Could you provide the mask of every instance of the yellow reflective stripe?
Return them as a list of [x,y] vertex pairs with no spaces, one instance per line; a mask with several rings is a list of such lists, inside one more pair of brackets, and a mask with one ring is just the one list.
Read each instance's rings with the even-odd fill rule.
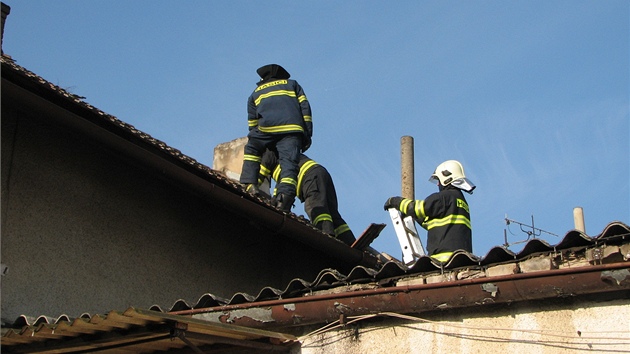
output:
[[261,157],[259,156],[247,154],[244,154],[244,160],[247,161],[257,162],[260,163],[261,161]]
[[303,116],[304,121],[307,122],[312,122],[312,116]]
[[297,181],[295,181],[295,179],[286,177],[288,178],[282,178],[279,183],[281,183],[290,184],[295,186],[297,185]]
[[399,209],[402,213],[406,214],[407,213],[407,209],[409,205],[412,201],[413,200],[407,199],[403,199],[400,204]]
[[[309,160],[303,164],[300,168],[298,175],[298,178],[296,188],[298,194],[299,196],[302,186],[303,178],[308,170],[314,166],[318,165],[318,163],[312,160]],[[278,164],[274,170],[273,173],[272,178],[277,181],[280,179],[281,168],[279,164]]]
[[444,252],[439,254],[431,255],[430,257],[439,261],[443,263],[447,262],[453,254],[453,252]]
[[265,165],[261,165],[259,174],[265,177],[269,176],[271,172]]
[[464,225],[472,229],[470,220],[466,216],[460,215],[451,215],[443,218],[431,220],[422,224],[428,230],[433,228],[447,225],[452,224],[459,224]]
[[319,215],[311,222],[315,225],[320,222],[325,221],[331,221],[332,223],[332,218],[330,214],[321,214]]
[[304,130],[302,126],[301,125],[293,124],[287,124],[289,125],[284,125],[268,127],[259,126],[258,128],[261,132],[266,133],[273,133],[292,132],[296,132],[298,131],[303,132]]
[[258,125],[259,121],[259,119],[250,119],[252,120],[248,120],[248,126],[250,127],[254,127]]
[[297,190],[299,195],[299,191],[301,191],[302,181],[304,176],[308,170],[314,166],[318,165],[315,161],[311,160],[310,160],[306,162],[300,167],[300,168],[298,176]]
[[425,204],[424,200],[420,200],[422,201],[416,202],[415,206],[414,211],[418,219],[423,220],[426,216],[424,208]]
[[298,101],[301,103],[305,101],[307,101],[307,99],[305,95],[302,95],[298,97]]
[[277,91],[273,91],[260,95],[255,101],[255,105],[258,106],[263,99],[275,96],[287,96],[291,97],[296,98],[296,94],[294,91],[288,90],[275,90]]
[[348,225],[346,224],[344,224],[334,229],[335,236],[337,236],[345,232],[350,231],[350,229]]
[[280,177],[281,168],[279,164],[278,164],[274,170],[272,178],[277,181],[281,178]]

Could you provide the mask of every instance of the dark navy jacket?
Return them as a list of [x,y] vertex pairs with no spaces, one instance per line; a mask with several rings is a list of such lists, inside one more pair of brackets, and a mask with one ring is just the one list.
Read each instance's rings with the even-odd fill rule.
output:
[[257,128],[261,133],[272,134],[301,133],[310,138],[313,132],[311,112],[311,108],[302,88],[295,80],[287,79],[271,79],[271,80],[259,82],[257,88],[250,96],[248,100],[248,123],[250,131]]
[[414,215],[424,228],[428,230],[427,239],[427,250],[430,255],[461,250],[472,252],[472,228],[470,220],[470,216],[469,207],[461,190],[452,186],[448,186],[439,192],[430,195],[423,200],[417,200],[409,205],[406,209],[408,215]]

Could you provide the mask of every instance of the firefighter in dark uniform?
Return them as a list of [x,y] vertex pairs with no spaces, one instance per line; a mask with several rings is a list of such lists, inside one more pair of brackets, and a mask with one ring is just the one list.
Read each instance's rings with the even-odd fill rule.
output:
[[444,162],[437,167],[429,180],[438,184],[439,192],[430,195],[424,200],[412,200],[399,197],[392,197],[387,200],[384,206],[385,211],[391,208],[398,210],[403,214],[412,216],[417,221],[428,231],[427,238],[427,252],[433,258],[441,262],[445,262],[449,260],[454,251],[463,250],[472,253],[472,231],[469,207],[462,191],[472,194],[476,186],[465,177],[463,166],[458,161],[450,160]]
[[267,148],[277,151],[282,172],[279,178],[276,197],[278,209],[288,212],[293,204],[296,194],[299,154],[310,147],[313,129],[312,124],[311,107],[301,86],[294,80],[289,79],[290,75],[284,68],[276,64],[270,64],[259,68],[257,72],[261,79],[253,93],[249,97],[247,106],[249,131],[248,136],[248,141],[244,149],[244,158],[240,182],[245,185],[248,191],[257,195],[259,191],[257,183],[262,155]]
[[[299,160],[299,171],[297,181],[297,195],[300,201],[304,203],[304,209],[311,222],[315,227],[349,245],[353,244],[356,239],[353,233],[338,211],[338,205],[337,196],[332,178],[329,173],[324,167],[305,155],[300,153]],[[282,169],[278,161],[277,155],[272,150],[268,150],[263,154],[258,183],[262,184],[264,180],[270,178],[277,182],[282,177]]]

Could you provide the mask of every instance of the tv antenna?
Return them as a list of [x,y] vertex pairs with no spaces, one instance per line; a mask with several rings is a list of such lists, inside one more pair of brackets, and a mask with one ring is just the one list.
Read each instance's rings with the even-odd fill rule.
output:
[[[547,231],[542,229],[536,228],[534,222],[534,215],[531,216],[531,226],[508,218],[506,213],[505,221],[508,230],[504,229],[504,238],[505,242],[503,246],[508,247],[511,245],[528,242],[530,239],[534,239],[538,237],[543,233],[558,237],[558,235]],[[510,224],[515,224],[519,225],[521,231],[527,235],[527,238],[524,240],[511,243],[508,243],[507,238],[507,232],[509,229]],[[515,234],[510,231],[510,234],[514,235]]]

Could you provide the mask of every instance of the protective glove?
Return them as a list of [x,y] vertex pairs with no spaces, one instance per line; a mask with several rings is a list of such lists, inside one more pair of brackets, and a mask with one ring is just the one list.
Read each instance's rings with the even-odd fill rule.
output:
[[312,141],[311,137],[304,135],[303,139],[302,144],[301,152],[303,153],[307,151],[310,148]]
[[387,210],[391,208],[398,210],[400,210],[400,205],[404,198],[397,196],[396,197],[392,197],[388,198],[384,205],[384,210]]

